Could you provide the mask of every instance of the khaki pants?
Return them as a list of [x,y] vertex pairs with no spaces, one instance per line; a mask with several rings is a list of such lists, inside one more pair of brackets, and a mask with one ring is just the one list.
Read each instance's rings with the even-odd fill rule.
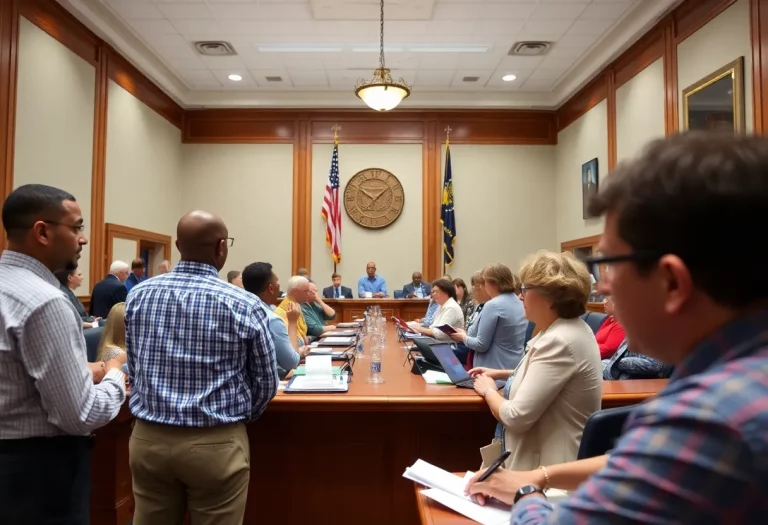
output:
[[208,428],[173,427],[136,420],[129,444],[129,462],[132,474],[135,503],[134,525],[182,525],[187,508],[190,512],[192,525],[242,525],[246,505],[250,471],[249,445],[245,425],[241,423]]

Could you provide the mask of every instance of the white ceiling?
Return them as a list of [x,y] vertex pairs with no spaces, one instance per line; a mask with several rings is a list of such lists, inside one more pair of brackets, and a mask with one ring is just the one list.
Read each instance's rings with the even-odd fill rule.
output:
[[[379,0],[59,0],[62,4],[112,44],[185,106],[361,106],[352,91],[357,79],[370,77],[378,62]],[[394,77],[402,77],[413,86],[413,96],[405,102],[415,106],[555,107],[678,2],[674,0],[385,0],[385,60]],[[237,56],[215,57],[199,55],[192,42],[203,40],[225,40],[234,46]],[[542,40],[554,43],[545,56],[507,56],[515,41]],[[503,82],[502,75],[516,74],[515,82]],[[244,78],[236,83],[226,78],[233,73]],[[464,82],[463,77],[480,77],[476,82]],[[265,77],[280,77],[282,81],[268,81]]]

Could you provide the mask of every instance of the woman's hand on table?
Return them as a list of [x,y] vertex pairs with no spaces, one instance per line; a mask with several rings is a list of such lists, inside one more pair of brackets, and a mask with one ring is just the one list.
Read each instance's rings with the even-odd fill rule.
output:
[[489,390],[497,390],[496,384],[494,379],[489,376],[485,374],[481,374],[474,377],[474,390],[481,396],[485,397]]

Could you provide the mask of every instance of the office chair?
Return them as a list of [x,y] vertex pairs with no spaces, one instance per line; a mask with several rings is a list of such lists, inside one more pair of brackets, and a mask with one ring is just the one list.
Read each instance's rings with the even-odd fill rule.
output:
[[101,325],[100,327],[84,329],[84,334],[86,346],[88,362],[95,362],[97,357],[98,346],[104,329]]
[[586,422],[582,436],[578,453],[577,459],[585,459],[602,455],[612,449],[620,436],[627,417],[634,407],[632,406],[627,406],[600,410],[592,414]]
[[395,290],[394,293],[394,298],[396,299],[400,299],[404,298],[403,290]]
[[608,316],[604,313],[598,312],[588,312],[580,317],[588,324],[594,333],[598,333],[597,332]]

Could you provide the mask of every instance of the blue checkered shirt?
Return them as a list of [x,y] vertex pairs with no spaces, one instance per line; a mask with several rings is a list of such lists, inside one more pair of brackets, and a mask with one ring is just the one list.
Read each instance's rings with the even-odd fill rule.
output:
[[191,427],[207,427],[257,419],[276,393],[278,384],[274,344],[268,328],[267,316],[257,297],[220,279],[215,267],[205,264],[182,260],[171,272],[145,281],[134,287],[128,296],[126,311],[126,331],[127,361],[131,385],[130,408],[135,418],[168,425]]
[[610,454],[606,467],[586,481],[566,500],[554,507],[542,498],[532,496],[520,501],[513,509],[511,524],[517,525],[560,524],[574,525],[655,524],[716,524],[729,525],[764,524],[768,515],[768,310],[761,310],[733,321],[705,339],[674,372],[667,387],[655,397],[640,405],[630,414],[620,439]]

